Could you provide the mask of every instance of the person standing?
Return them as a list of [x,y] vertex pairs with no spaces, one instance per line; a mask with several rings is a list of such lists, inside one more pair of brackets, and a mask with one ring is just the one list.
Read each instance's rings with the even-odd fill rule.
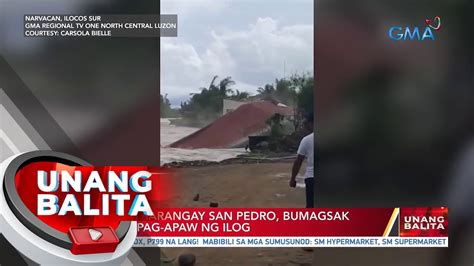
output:
[[306,208],[314,208],[314,141],[313,114],[310,114],[305,118],[304,127],[311,133],[304,137],[301,141],[297,152],[297,156],[293,164],[290,182],[289,183],[290,187],[296,187],[296,177],[300,170],[302,164],[305,159],[306,161],[305,184],[306,204]]

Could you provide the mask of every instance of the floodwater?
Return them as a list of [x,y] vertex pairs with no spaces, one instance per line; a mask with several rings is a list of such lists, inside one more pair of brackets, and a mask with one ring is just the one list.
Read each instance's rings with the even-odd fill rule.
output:
[[172,162],[200,160],[213,161],[220,161],[231,158],[237,157],[237,155],[245,153],[244,148],[226,149],[190,149],[172,148],[166,147],[170,144],[198,130],[199,128],[184,127],[176,126],[170,124],[170,119],[162,118],[160,121],[160,129],[161,133],[160,140],[161,144],[160,155],[161,159],[160,163],[163,164]]

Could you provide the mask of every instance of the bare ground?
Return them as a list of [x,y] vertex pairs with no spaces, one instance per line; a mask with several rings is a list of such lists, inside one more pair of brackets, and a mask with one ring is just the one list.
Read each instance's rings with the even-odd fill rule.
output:
[[[179,169],[178,176],[181,187],[180,192],[174,197],[177,199],[176,206],[183,207],[208,207],[210,202],[218,202],[220,207],[304,207],[304,189],[298,188],[289,188],[288,183],[291,167],[291,161],[273,163],[216,165],[212,166]],[[189,251],[195,254],[197,258],[197,265],[311,265],[313,256],[311,252],[304,251],[299,248],[192,248],[188,249],[174,248],[162,248],[164,254],[169,258],[173,258],[185,251]],[[199,192],[199,201],[193,201],[193,197]]]
[[[177,169],[181,187],[180,192],[175,195],[177,201],[175,206],[184,207],[208,207],[210,202],[218,202],[220,207],[304,207],[304,189],[299,188],[295,189],[289,188],[288,182],[292,161],[287,161],[270,163],[212,165]],[[298,248],[192,248],[188,249],[176,248],[161,248],[165,255],[169,258],[176,258],[179,254],[189,251],[197,256],[197,265],[290,265],[365,265],[383,265],[387,266],[404,265],[412,266],[433,265],[443,265],[438,262],[441,249],[419,248],[406,249],[396,248],[323,248],[317,249],[313,252],[308,252]],[[353,197],[357,199],[356,195],[337,195],[332,197],[334,200],[339,197]],[[192,201],[198,192],[200,196],[198,201]]]

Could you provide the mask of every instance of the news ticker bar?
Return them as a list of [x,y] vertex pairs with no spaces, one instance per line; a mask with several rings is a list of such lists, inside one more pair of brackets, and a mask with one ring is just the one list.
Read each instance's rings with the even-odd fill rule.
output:
[[274,247],[276,248],[281,247],[360,247],[358,248],[369,247],[431,247],[435,248],[448,247],[448,237],[137,237],[134,243],[134,247],[184,247],[188,248],[195,247],[263,247],[267,248]]
[[444,207],[405,207],[401,208],[180,208],[158,209],[154,211],[154,216],[146,220],[139,220],[137,237],[186,237],[190,238],[197,237],[297,237],[307,238],[322,237],[341,237],[345,238],[362,237],[448,237],[448,209]]
[[448,247],[448,209],[444,207],[404,207],[402,208],[314,208],[310,209],[302,208],[181,208],[159,209],[151,220],[139,220],[137,236],[134,245],[138,247],[295,247]]

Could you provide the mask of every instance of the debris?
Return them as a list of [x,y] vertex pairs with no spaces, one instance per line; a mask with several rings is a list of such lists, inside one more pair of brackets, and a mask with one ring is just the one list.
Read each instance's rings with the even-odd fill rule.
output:
[[211,161],[200,160],[192,161],[183,161],[167,163],[161,167],[168,168],[181,168],[200,167],[213,166],[218,165],[249,164],[253,164],[262,162],[269,163],[276,163],[289,160],[293,160],[296,156],[293,154],[282,153],[284,154],[272,154],[268,156],[255,156],[251,157],[249,156],[240,156],[236,158],[225,159],[225,160],[219,162]]
[[210,202],[209,206],[212,207],[218,207],[218,203],[216,202]]
[[199,201],[200,195],[198,192],[193,198],[193,201]]

